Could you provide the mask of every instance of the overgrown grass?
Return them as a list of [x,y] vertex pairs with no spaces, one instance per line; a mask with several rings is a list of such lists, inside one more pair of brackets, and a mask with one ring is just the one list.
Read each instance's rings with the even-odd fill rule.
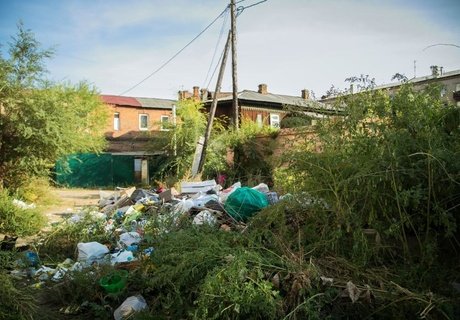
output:
[[55,262],[60,262],[68,258],[72,258],[76,257],[76,250],[78,242],[85,242],[96,241],[102,243],[111,243],[114,239],[112,233],[107,233],[104,229],[105,223],[105,219],[98,218],[92,215],[92,208],[88,208],[79,214],[80,220],[76,221],[69,218],[54,226],[50,232],[45,234],[38,248],[40,256],[43,258],[49,259]]
[[30,288],[18,288],[18,284],[15,284],[10,276],[0,270],[0,318],[7,320],[28,320],[34,319],[34,314],[37,309],[36,301]]
[[27,236],[37,234],[45,224],[45,218],[38,209],[21,209],[13,204],[13,198],[8,194],[8,190],[4,189],[0,191],[0,233],[21,236]]

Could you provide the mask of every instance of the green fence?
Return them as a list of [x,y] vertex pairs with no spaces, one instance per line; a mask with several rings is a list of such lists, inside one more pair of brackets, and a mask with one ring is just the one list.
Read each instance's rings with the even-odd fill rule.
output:
[[55,179],[58,185],[73,187],[98,187],[121,186],[126,186],[135,184],[134,177],[134,156],[126,156],[107,154],[77,154],[71,156],[66,160],[58,161],[55,168]]

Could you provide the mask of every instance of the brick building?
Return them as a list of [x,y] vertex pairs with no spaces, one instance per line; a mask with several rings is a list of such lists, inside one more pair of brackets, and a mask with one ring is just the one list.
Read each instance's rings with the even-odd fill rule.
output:
[[150,174],[154,169],[154,158],[162,153],[149,148],[149,138],[156,132],[163,130],[167,122],[172,121],[173,111],[176,101],[174,100],[106,95],[100,95],[101,99],[108,107],[110,116],[107,125],[105,135],[108,142],[107,146],[102,154],[78,154],[71,157],[68,164],[72,171],[71,173],[61,172],[57,175],[58,183],[74,186],[114,186],[131,185],[137,183],[150,184]]
[[[310,98],[309,90],[304,89],[299,96],[282,95],[269,92],[267,84],[260,84],[257,91],[245,90],[238,92],[239,117],[252,120],[260,125],[269,125],[273,127],[280,127],[281,120],[295,110],[309,116],[314,124],[315,121],[337,113],[335,109],[329,107]],[[179,91],[179,99],[183,99],[190,98],[202,101],[207,111],[209,111],[215,93],[197,87],[193,87],[193,92],[183,91]],[[226,118],[230,119],[232,116],[232,108],[233,98],[231,92],[219,92],[218,101],[216,111],[216,117]]]

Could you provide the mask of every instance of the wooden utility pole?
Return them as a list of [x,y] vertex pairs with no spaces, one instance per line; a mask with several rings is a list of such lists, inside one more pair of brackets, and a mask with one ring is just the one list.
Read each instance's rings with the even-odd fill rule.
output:
[[217,107],[218,97],[221,90],[221,85],[227,60],[228,53],[232,36],[232,32],[230,29],[227,39],[224,51],[220,68],[216,85],[214,97],[212,103],[210,110],[204,139],[202,149],[201,155],[198,168],[198,172],[202,172],[205,160],[207,147],[210,138],[215,112]]
[[236,7],[235,0],[230,0],[231,12],[231,31],[232,53],[232,73],[233,95],[233,100],[232,107],[233,105],[232,111],[233,111],[232,115],[233,125],[235,129],[239,129],[239,115],[238,96],[237,73],[237,62],[236,39]]

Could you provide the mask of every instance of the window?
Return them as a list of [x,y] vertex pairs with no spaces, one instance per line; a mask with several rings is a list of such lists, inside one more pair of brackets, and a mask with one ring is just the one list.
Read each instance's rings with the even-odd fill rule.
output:
[[142,130],[148,130],[148,115],[146,114],[139,114],[139,129]]
[[160,130],[163,131],[167,131],[169,130],[168,126],[169,122],[169,117],[170,116],[162,115],[160,119],[161,125]]
[[114,113],[113,123],[113,127],[114,131],[119,131],[120,129],[120,115],[117,111],[116,113]]
[[257,114],[256,119],[256,123],[260,129],[263,125],[262,114]]
[[280,128],[280,118],[279,114],[275,114],[271,113],[270,116],[270,126],[273,128]]

